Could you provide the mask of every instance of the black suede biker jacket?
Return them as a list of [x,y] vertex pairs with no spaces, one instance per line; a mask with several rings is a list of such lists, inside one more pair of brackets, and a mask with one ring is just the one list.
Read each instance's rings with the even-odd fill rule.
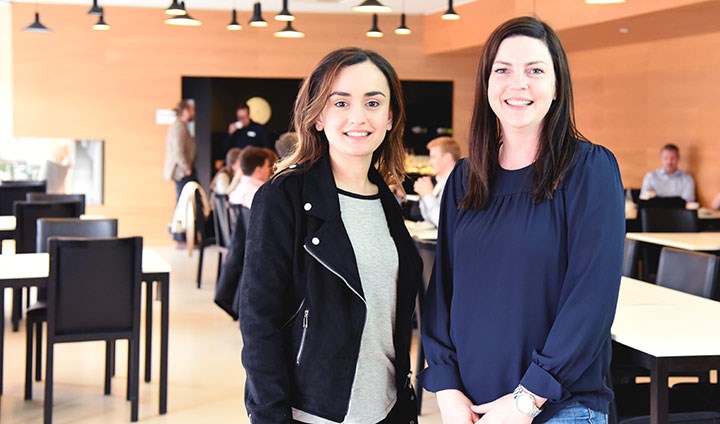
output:
[[[328,157],[324,156],[311,166],[287,169],[262,186],[255,196],[247,237],[245,262],[241,283],[240,322],[244,345],[242,359],[247,374],[245,402],[252,423],[292,423],[292,407],[340,423],[347,413],[367,310],[353,250],[341,218],[338,196]],[[422,282],[422,262],[404,224],[399,205],[376,169],[369,169],[369,180],[379,187],[380,198],[399,259],[395,332],[395,372],[399,403],[409,387],[411,322],[416,292]]]

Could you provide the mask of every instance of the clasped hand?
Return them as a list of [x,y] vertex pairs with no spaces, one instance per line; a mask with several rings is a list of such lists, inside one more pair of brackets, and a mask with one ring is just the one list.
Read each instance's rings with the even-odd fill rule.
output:
[[533,418],[523,414],[518,411],[512,394],[505,395],[491,402],[479,405],[473,405],[471,401],[459,390],[444,390],[437,393],[437,399],[441,414],[443,424],[530,424]]

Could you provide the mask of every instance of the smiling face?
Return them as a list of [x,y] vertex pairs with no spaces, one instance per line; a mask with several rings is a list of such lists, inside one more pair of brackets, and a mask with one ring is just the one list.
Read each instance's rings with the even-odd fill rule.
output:
[[381,145],[387,132],[392,126],[392,114],[390,110],[390,90],[388,82],[383,73],[371,62],[367,61],[354,65],[348,66],[341,70],[333,82],[329,98],[316,124],[317,129],[324,132],[329,143],[329,155],[336,159],[352,160],[357,159],[370,162],[374,151]]
[[539,133],[544,119],[556,95],[556,79],[551,55],[546,45],[540,40],[525,36],[513,36],[502,41],[493,62],[488,84],[488,101],[499,121],[504,133],[520,130]]

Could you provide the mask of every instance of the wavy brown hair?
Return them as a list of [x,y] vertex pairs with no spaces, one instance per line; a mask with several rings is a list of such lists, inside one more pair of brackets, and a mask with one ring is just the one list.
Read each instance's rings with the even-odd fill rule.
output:
[[277,164],[277,172],[282,171],[292,165],[306,165],[297,168],[291,172],[302,172],[328,152],[328,141],[323,131],[316,130],[315,125],[322,113],[330,96],[333,84],[340,72],[346,67],[370,61],[383,73],[390,89],[390,109],[392,113],[393,123],[391,130],[386,133],[385,138],[373,155],[373,163],[388,184],[399,184],[403,181],[404,171],[404,153],[402,140],[405,124],[405,111],[401,83],[393,67],[381,56],[375,52],[355,47],[337,49],[325,56],[315,67],[309,77],[304,80],[295,102],[293,114],[293,126],[298,138],[296,148],[290,156]]
[[552,103],[543,121],[540,137],[540,141],[535,163],[534,184],[532,195],[536,204],[552,197],[559,183],[570,166],[577,149],[576,139],[584,138],[575,127],[573,92],[567,56],[556,33],[549,25],[533,17],[518,17],[501,24],[491,35],[483,47],[478,66],[475,101],[469,139],[468,176],[468,190],[460,205],[463,209],[482,209],[487,205],[491,195],[491,189],[499,167],[499,152],[502,136],[499,122],[488,101],[488,83],[494,61],[499,47],[503,40],[516,36],[526,36],[540,40],[546,45],[552,58],[556,79],[556,98]]

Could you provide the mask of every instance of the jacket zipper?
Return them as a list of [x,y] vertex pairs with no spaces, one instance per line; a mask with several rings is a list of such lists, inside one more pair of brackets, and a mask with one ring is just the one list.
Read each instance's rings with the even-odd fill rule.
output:
[[300,312],[302,309],[305,302],[305,301],[304,297],[303,299],[295,312],[283,325],[281,328],[283,329],[287,327],[295,318]]
[[300,344],[298,352],[296,359],[296,365],[300,365],[301,358],[304,347],[306,336],[307,331],[308,323],[309,310],[307,308],[304,312],[303,320],[302,324],[303,328]]
[[327,269],[341,279],[350,290],[362,300],[365,305],[367,310],[367,303],[365,299],[351,286],[345,278],[329,266],[319,258],[312,252],[307,248],[307,245],[303,245],[303,248],[316,260]]

